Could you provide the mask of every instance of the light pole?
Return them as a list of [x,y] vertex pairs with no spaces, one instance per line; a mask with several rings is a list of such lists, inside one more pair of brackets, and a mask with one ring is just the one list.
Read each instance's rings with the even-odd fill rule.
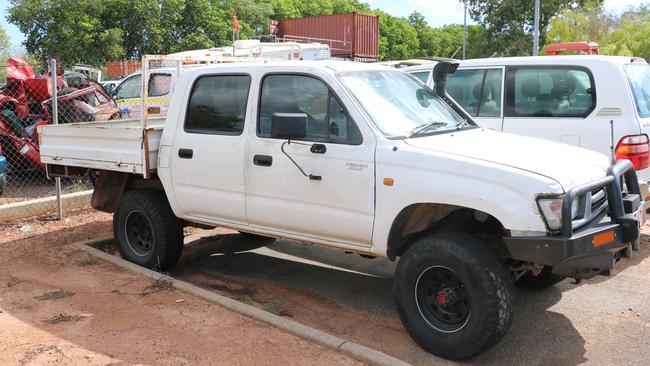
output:
[[463,60],[467,59],[466,58],[466,51],[467,31],[467,0],[463,0],[464,8],[464,18],[463,37]]
[[539,46],[539,37],[540,33],[539,29],[540,7],[540,0],[535,0],[535,13],[534,24],[533,45],[533,56],[538,56]]

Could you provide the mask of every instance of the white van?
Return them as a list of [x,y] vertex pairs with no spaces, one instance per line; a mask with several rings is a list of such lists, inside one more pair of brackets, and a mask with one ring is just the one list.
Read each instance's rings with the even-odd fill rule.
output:
[[[584,56],[542,56],[532,57],[477,59],[461,61],[457,72],[449,75],[448,92],[481,126],[497,130],[552,140],[593,150],[611,156],[612,123],[616,159],[629,159],[637,170],[640,181],[646,187],[650,180],[650,153],[648,135],[650,128],[650,67],[643,58],[631,57]],[[431,72],[435,63],[401,69],[433,87]],[[644,199],[649,200],[648,189],[644,188]]]

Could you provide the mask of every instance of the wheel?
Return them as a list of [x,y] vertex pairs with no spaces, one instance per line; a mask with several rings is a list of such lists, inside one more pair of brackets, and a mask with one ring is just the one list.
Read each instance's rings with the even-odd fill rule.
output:
[[173,267],[181,255],[183,244],[183,227],[181,221],[175,217],[163,191],[143,189],[128,191],[121,198],[114,213],[113,224],[114,236],[118,242],[121,255],[124,259],[144,267],[161,271],[165,271]]
[[567,278],[564,276],[560,276],[552,273],[552,267],[548,266],[544,266],[541,272],[536,276],[529,272],[524,275],[516,281],[517,285],[520,285],[524,287],[536,289],[542,289],[550,287],[562,281]]
[[476,237],[460,233],[441,233],[420,238],[409,247],[398,262],[394,282],[397,310],[402,323],[414,341],[427,351],[438,356],[455,360],[464,359],[482,352],[496,344],[503,336],[509,327],[512,319],[512,297],[513,287],[509,272],[497,256]]

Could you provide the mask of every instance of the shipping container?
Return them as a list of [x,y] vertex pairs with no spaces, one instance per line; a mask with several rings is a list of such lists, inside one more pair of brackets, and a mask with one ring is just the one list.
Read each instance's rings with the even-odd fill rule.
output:
[[132,73],[139,71],[141,67],[141,62],[137,60],[123,60],[119,61],[112,61],[107,64],[107,77],[111,80],[115,80],[120,79]]
[[309,42],[317,42],[329,45],[332,57],[338,57],[360,61],[377,61],[379,54],[379,21],[378,16],[360,13],[348,13],[332,15],[283,20],[273,24],[272,31],[272,36],[288,41]]

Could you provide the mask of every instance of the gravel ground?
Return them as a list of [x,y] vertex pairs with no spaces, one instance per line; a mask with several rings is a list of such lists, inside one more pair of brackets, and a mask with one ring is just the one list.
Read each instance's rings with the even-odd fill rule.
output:
[[[9,326],[7,333],[0,330],[0,364],[49,355],[55,358],[62,352],[75,362],[88,361],[87,354],[95,355],[90,359],[162,364],[208,363],[215,345],[237,360],[261,360],[265,363],[352,363],[349,359],[210,305],[190,306],[202,302],[175,291],[162,291],[142,296],[142,292],[151,291],[152,283],[69,249],[67,243],[110,233],[110,215],[86,211],[65,222],[53,222],[46,219],[2,225],[0,284],[0,328]],[[392,294],[394,263],[283,241],[254,241],[229,230],[201,230],[187,228],[186,247],[180,262],[171,275],[299,322],[376,349],[416,365],[453,364],[422,351],[405,333],[395,313]],[[540,292],[517,287],[514,322],[504,340],[491,350],[466,362],[470,364],[519,365],[574,365],[579,364],[650,365],[650,228],[645,227],[641,249],[631,260],[620,261],[612,278],[599,277],[576,284],[569,280]],[[249,328],[255,333],[272,332],[289,338],[288,345],[275,342],[277,336],[265,339],[264,347],[259,348],[260,337],[247,336]],[[36,297],[61,289],[77,293],[61,300],[40,300]],[[241,322],[237,331],[220,329],[224,312]],[[21,346],[22,341],[7,342],[7,334],[20,334],[28,339],[27,346]],[[173,352],[163,346],[151,351],[152,346],[167,345],[171,338],[180,343]],[[188,328],[206,337],[193,337],[183,331]],[[116,254],[115,247],[109,242],[102,249]],[[138,355],[132,354],[133,344],[138,345]],[[180,296],[185,300],[181,305],[174,303]],[[214,334],[228,334],[220,340]],[[45,244],[55,250],[43,251]],[[38,249],[38,258],[29,258]]]
[[66,215],[67,219],[61,222],[43,218],[39,220],[19,221],[0,225],[0,365],[104,365],[113,364],[194,365],[272,365],[299,364],[322,365],[356,365],[360,363],[342,355],[250,319],[193,296],[171,289],[163,282],[156,282],[110,265],[71,247],[71,243],[111,235],[110,216],[88,210]]
[[[392,294],[392,277],[394,263],[378,259],[365,259],[358,256],[279,240],[263,248],[236,254],[228,254],[235,248],[245,249],[256,246],[232,231],[218,230],[214,232],[195,232],[187,238],[188,244],[183,260],[171,274],[206,288],[261,307],[308,325],[381,351],[416,365],[451,364],[425,352],[416,345],[405,332],[396,314]],[[501,343],[484,354],[467,361],[471,364],[512,365],[574,365],[583,363],[597,365],[650,365],[650,235],[650,228],[646,226],[642,240],[642,251],[634,253],[633,259],[620,261],[613,277],[596,277],[576,285],[569,279],[551,288],[539,291],[517,288],[515,303],[515,317],[511,329]]]

